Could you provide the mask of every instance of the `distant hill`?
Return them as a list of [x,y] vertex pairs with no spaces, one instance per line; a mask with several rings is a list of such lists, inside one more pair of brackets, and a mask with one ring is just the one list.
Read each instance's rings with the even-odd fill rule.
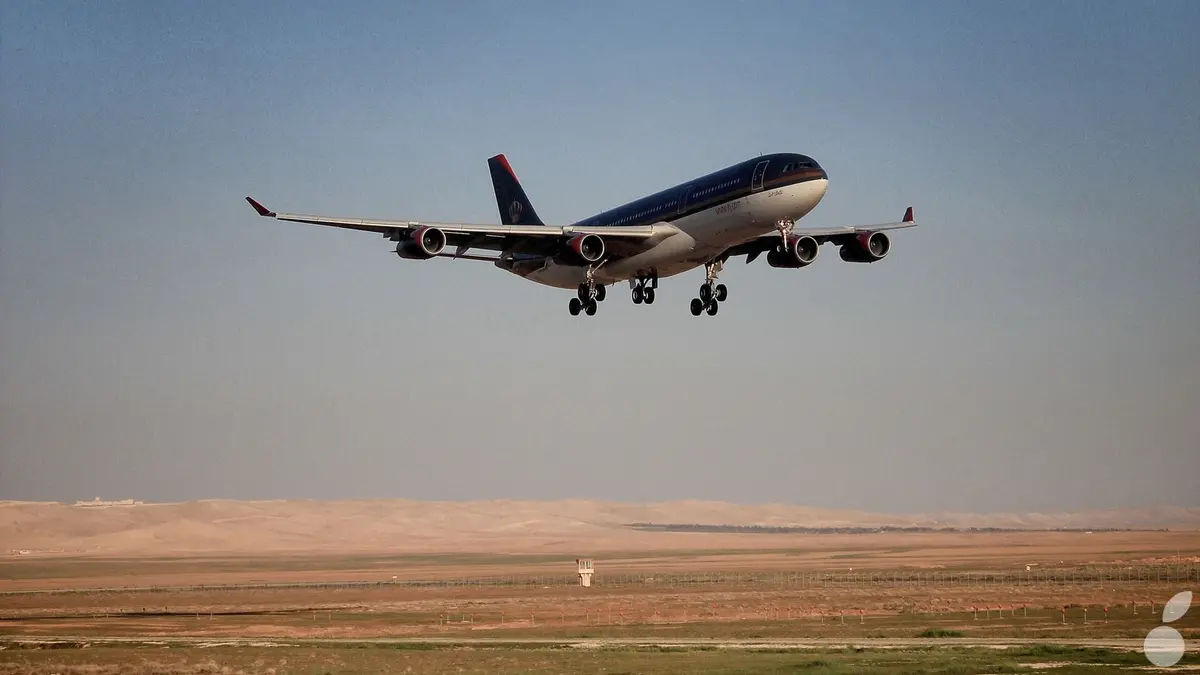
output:
[[[636,504],[582,500],[526,501],[423,502],[397,499],[353,501],[240,501],[210,500],[178,503],[95,506],[32,502],[0,502],[0,554],[19,550],[126,555],[191,552],[368,551],[480,551],[514,553],[556,551],[758,547],[768,538],[784,547],[810,535],[793,529],[917,528],[1084,529],[1200,529],[1200,508],[1151,508],[1070,513],[929,514],[891,515],[780,505],[740,505],[718,502],[688,501]],[[777,531],[750,535],[728,531],[730,526],[757,526]],[[685,525],[683,532],[662,531],[667,524]]]

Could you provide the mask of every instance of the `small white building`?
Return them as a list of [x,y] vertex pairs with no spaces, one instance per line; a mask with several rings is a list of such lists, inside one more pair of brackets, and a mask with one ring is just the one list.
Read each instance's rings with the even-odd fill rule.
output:
[[594,573],[593,559],[576,559],[578,573],[581,587],[590,587],[593,573]]

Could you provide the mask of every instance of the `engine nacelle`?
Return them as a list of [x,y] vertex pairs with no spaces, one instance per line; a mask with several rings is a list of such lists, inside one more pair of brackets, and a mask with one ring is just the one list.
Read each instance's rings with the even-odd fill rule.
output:
[[789,239],[786,248],[775,248],[767,254],[767,261],[770,266],[777,268],[799,268],[804,267],[814,262],[819,250],[819,241],[808,235]]
[[605,254],[605,245],[601,237],[595,234],[579,234],[568,240],[566,248],[558,257],[562,261],[571,264],[589,265],[599,261]]
[[842,246],[840,250],[840,256],[842,260],[847,262],[866,263],[875,262],[884,258],[890,250],[890,239],[882,232],[860,234],[853,240]]
[[444,232],[438,228],[427,226],[422,226],[412,231],[411,235],[397,244],[396,253],[400,258],[424,260],[437,256],[445,247],[447,243],[447,238]]

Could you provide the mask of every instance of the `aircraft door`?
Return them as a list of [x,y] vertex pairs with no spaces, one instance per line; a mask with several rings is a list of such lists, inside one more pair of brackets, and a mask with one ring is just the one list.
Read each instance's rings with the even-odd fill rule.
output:
[[762,189],[765,176],[766,168],[770,160],[764,160],[757,164],[752,175],[751,188],[751,192],[756,192]]

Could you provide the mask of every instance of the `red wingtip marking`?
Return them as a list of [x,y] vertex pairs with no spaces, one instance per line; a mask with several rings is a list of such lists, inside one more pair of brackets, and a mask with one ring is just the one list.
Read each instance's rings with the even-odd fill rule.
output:
[[913,207],[909,206],[906,211],[902,222],[913,222],[914,218],[913,211]]
[[515,173],[509,163],[504,154],[500,154],[496,156],[497,161],[501,164],[514,180],[515,182],[517,179]]
[[246,199],[260,216],[273,217],[277,214],[269,210],[251,197],[247,196]]

